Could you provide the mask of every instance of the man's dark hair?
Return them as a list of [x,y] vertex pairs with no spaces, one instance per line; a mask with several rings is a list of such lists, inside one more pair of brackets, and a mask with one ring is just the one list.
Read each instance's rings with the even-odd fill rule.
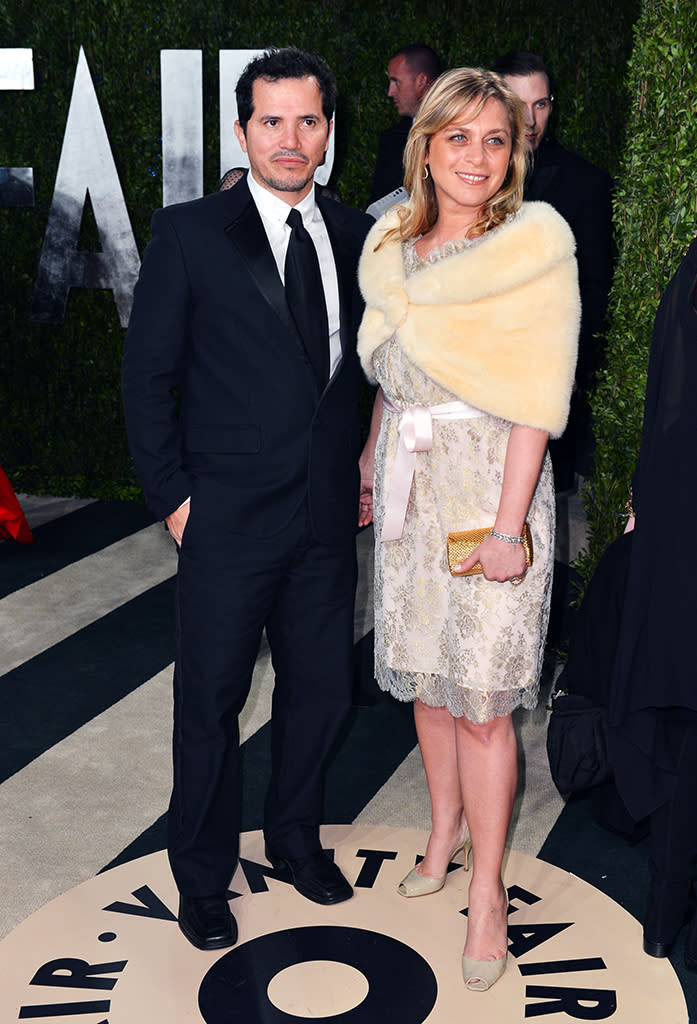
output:
[[541,57],[532,52],[524,50],[512,50],[497,58],[490,69],[502,76],[508,75],[515,76],[526,76],[536,73],[541,73],[546,76],[549,88],[550,98],[552,98],[554,89],[552,76],[550,70]]
[[400,56],[404,57],[409,68],[415,74],[424,73],[430,81],[434,81],[441,75],[442,67],[440,59],[433,49],[424,44],[419,43],[406,45],[395,52],[389,60],[392,60]]
[[247,64],[236,85],[236,94],[239,120],[242,131],[246,134],[247,124],[253,113],[253,82],[260,78],[270,82],[274,82],[286,79],[300,79],[312,76],[317,80],[320,89],[323,114],[328,122],[332,119],[336,105],[337,87],[333,74],[327,65],[319,56],[294,47],[270,48]]

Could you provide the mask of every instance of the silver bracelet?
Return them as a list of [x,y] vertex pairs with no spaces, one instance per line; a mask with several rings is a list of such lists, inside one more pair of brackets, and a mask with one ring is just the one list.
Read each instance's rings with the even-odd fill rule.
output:
[[524,544],[524,536],[515,536],[501,533],[492,528],[490,531],[490,535],[495,538],[510,544]]

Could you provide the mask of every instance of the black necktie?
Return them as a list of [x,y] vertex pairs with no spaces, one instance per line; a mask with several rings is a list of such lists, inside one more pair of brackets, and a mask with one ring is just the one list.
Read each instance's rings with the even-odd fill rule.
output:
[[287,223],[291,229],[285,264],[285,289],[287,302],[321,389],[327,384],[329,372],[329,342],[328,321],[318,257],[312,238],[305,228],[299,211],[292,209],[287,218]]

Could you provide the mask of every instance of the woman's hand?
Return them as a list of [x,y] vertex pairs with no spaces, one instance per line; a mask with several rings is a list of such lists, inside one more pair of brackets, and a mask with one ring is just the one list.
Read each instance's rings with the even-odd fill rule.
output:
[[[494,527],[500,533],[515,537],[520,536],[539,476],[547,445],[548,434],[541,430],[519,424],[513,424],[509,435],[504,466],[502,489]],[[471,568],[479,561],[486,579],[501,582],[522,579],[526,573],[525,553],[523,545],[500,540],[489,535],[461,565],[464,570]]]
[[457,567],[457,571],[465,572],[473,567],[477,562],[481,563],[484,577],[491,581],[504,582],[514,579],[524,577],[527,569],[523,544],[511,544],[488,535],[477,548]]

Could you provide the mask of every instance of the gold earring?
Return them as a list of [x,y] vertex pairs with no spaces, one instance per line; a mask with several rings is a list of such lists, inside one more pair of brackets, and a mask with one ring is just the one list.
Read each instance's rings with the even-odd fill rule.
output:
[[429,176],[429,168],[427,163],[424,168],[423,180],[427,180]]

